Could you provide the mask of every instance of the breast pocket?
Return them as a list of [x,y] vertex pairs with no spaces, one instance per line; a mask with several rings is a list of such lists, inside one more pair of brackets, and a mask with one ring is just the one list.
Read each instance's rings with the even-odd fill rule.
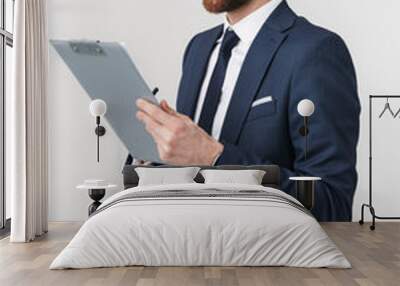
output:
[[266,97],[259,99],[255,100],[253,103],[247,118],[247,122],[249,122],[257,119],[274,115],[276,112],[276,101],[273,97],[269,96],[270,97]]

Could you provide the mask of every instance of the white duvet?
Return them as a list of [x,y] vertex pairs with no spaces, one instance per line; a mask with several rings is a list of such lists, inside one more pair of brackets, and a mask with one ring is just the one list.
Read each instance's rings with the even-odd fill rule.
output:
[[236,197],[216,198],[212,197],[156,198],[136,200],[118,201],[121,197],[138,192],[178,190],[204,191],[211,189],[222,191],[257,190],[275,194],[298,203],[292,198],[279,190],[258,186],[219,184],[181,184],[173,185],[138,187],[121,192],[107,199],[102,205],[103,210],[88,219],[68,245],[51,264],[50,269],[108,267],[135,265],[156,266],[279,266],[347,268],[351,265],[312,216],[290,205],[276,201],[253,198]]

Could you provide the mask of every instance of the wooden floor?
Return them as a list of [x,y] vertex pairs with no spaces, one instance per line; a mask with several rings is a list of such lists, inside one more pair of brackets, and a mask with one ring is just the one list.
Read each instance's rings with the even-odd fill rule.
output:
[[189,267],[135,267],[81,270],[49,271],[48,267],[51,262],[77,231],[80,225],[72,223],[51,223],[48,235],[30,244],[9,244],[8,238],[0,241],[0,286],[7,286],[27,285],[31,286],[38,285],[72,286],[79,285],[132,285],[143,286],[164,285],[168,286],[191,285],[221,285],[232,286],[239,285],[246,286],[277,285],[381,285],[385,286],[400,285],[400,223],[378,223],[376,232],[371,232],[367,225],[361,226],[355,223],[337,223],[323,224],[324,228],[352,263],[354,269],[346,270],[310,269],[302,269],[278,267]]

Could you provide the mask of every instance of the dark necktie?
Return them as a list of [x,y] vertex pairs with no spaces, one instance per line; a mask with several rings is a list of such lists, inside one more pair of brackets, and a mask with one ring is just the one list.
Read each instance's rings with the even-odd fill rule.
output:
[[232,49],[237,45],[240,40],[233,30],[228,29],[225,33],[221,46],[217,62],[215,67],[209,84],[199,120],[198,125],[211,135],[211,133],[215,115],[218,107],[222,92],[222,89],[225,77],[228,64],[232,53]]

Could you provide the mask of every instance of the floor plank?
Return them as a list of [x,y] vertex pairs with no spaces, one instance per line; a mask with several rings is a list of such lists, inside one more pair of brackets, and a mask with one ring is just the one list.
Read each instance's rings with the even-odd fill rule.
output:
[[321,285],[390,286],[400,285],[400,223],[390,222],[382,222],[377,225],[376,231],[371,232],[367,225],[361,226],[355,223],[324,223],[323,227],[332,239],[346,255],[352,264],[353,268],[348,270],[332,269],[312,269],[273,267],[134,267],[99,269],[74,270],[52,271],[48,270],[49,265],[58,253],[63,249],[80,227],[80,223],[51,223],[49,233],[30,244],[10,244],[7,238],[0,241],[0,285],[5,286],[28,286],[65,285],[69,286],[78,285],[90,286],[109,285],[164,286],[179,286],[183,285],[204,286],[241,286],[294,285],[317,286]]

